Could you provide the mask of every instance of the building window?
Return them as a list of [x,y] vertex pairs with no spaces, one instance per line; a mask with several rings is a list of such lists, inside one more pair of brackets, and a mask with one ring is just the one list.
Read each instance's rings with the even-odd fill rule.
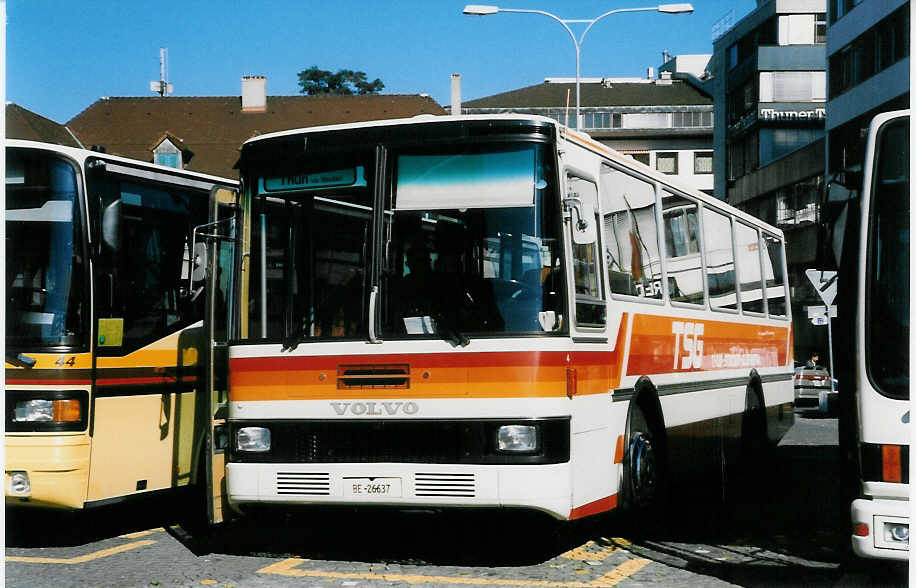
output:
[[677,152],[660,152],[656,154],[656,169],[661,173],[674,175],[678,174],[678,156]]
[[178,169],[182,169],[182,155],[181,150],[167,138],[161,141],[153,150],[153,163]]
[[760,84],[760,103],[775,102],[817,102],[826,100],[826,71],[787,71],[785,72],[760,72],[759,76]]
[[709,174],[713,173],[713,151],[706,151],[698,152],[700,151],[694,153],[694,174]]
[[831,17],[831,21],[834,22],[848,13],[856,6],[862,2],[862,0],[834,0],[834,9]]
[[765,128],[760,130],[760,143],[759,147],[760,153],[760,165],[764,166],[823,137],[824,133],[823,129],[811,128]]
[[647,152],[640,152],[636,153],[626,153],[629,157],[647,166],[651,165],[650,164],[650,154]]
[[876,75],[909,55],[909,6],[905,5],[862,34],[830,57],[830,98],[836,97]]
[[778,20],[778,44],[782,46],[791,45],[803,45],[822,44],[826,42],[826,14],[822,13],[815,14],[799,14],[779,15]]
[[692,128],[697,127],[707,127],[712,126],[712,112],[703,112],[691,111],[689,112],[673,112],[671,116],[672,118],[671,126],[675,128],[684,127]]
[[826,15],[825,13],[820,13],[815,15],[815,38],[814,40],[815,44],[826,44],[826,32],[827,28]]

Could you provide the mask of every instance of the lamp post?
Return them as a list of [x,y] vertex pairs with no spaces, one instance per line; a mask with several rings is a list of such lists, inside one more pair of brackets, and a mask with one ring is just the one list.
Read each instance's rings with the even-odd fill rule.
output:
[[[575,47],[576,65],[576,109],[575,114],[577,131],[580,127],[580,50],[586,36],[589,31],[595,23],[613,14],[628,12],[654,11],[672,14],[693,12],[693,6],[689,3],[679,3],[637,8],[620,8],[611,10],[591,19],[562,19],[551,13],[542,10],[501,8],[493,5],[466,5],[463,14],[483,16],[501,12],[538,14],[546,16],[560,23],[569,34]],[[578,39],[569,25],[571,23],[588,23]]]

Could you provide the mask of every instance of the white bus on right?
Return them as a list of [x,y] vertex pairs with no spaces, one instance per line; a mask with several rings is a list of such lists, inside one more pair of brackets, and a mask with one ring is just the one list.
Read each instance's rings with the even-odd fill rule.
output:
[[[909,443],[910,437],[909,366],[911,354],[909,339],[910,252],[909,111],[882,113],[873,119],[868,132],[866,154],[861,172],[848,173],[843,185],[856,188],[861,197],[847,201],[832,234],[840,269],[837,305],[845,327],[833,343],[836,362],[843,372],[836,374],[840,390],[840,445],[843,452],[847,487],[851,494],[852,553],[863,558],[906,560],[909,552]],[[835,191],[830,189],[827,204],[831,206]]]

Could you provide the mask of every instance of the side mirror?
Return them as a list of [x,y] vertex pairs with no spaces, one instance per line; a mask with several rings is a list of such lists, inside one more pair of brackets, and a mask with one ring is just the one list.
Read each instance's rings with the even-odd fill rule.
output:
[[208,247],[206,242],[196,242],[194,246],[191,263],[192,266],[191,279],[192,284],[204,281],[206,279],[207,269]]
[[580,199],[577,194],[572,194],[563,200],[564,207],[569,211],[571,223],[571,231],[574,244],[590,244],[596,242],[597,238],[597,229],[594,221],[595,217],[594,205],[587,200]]
[[863,180],[863,174],[861,170],[855,169],[848,169],[837,173],[829,180],[826,186],[826,196],[825,201],[830,202],[843,202],[855,198],[857,193],[861,189]]
[[116,251],[120,249],[121,207],[121,201],[117,200],[105,207],[102,217],[102,240],[107,246]]

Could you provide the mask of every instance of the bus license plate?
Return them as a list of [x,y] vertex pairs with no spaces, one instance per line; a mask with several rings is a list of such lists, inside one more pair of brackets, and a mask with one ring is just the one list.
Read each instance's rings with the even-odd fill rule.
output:
[[371,498],[378,498],[401,497],[402,493],[401,478],[344,478],[344,495],[348,497]]

